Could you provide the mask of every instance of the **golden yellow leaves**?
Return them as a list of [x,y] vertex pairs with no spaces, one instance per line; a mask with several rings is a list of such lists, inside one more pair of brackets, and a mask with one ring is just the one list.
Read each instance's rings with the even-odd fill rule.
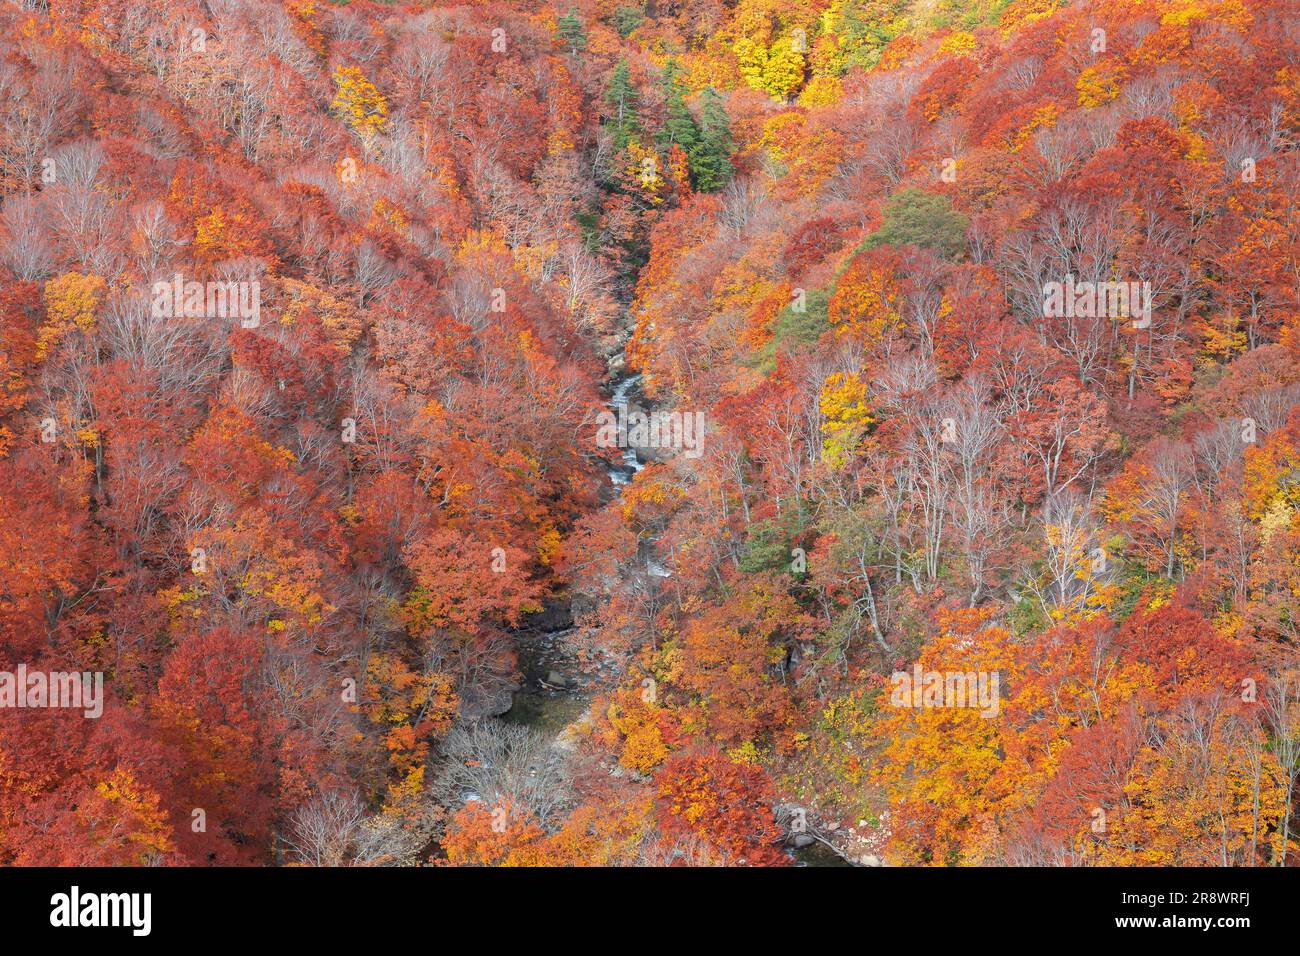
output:
[[1023,148],[1037,130],[1041,128],[1050,128],[1055,126],[1061,111],[1059,106],[1053,103],[1039,107],[1034,110],[1025,124],[1015,133],[1011,146],[1011,152],[1017,152]]
[[1122,65],[1114,62],[1103,62],[1087,68],[1081,72],[1076,82],[1076,89],[1078,93],[1078,105],[1087,108],[1093,108],[1114,100],[1120,92],[1120,83],[1124,76],[1124,69]]
[[767,754],[764,748],[759,748],[753,741],[747,740],[738,745],[725,751],[728,759],[737,764],[755,767],[761,766]]
[[94,275],[69,272],[47,282],[43,291],[48,319],[39,331],[36,349],[37,358],[43,358],[51,351],[74,329],[86,331],[93,329],[106,286],[105,279]]
[[817,75],[810,80],[798,98],[798,103],[805,107],[819,107],[832,105],[838,101],[843,93],[843,85],[839,78],[827,75]]
[[1295,530],[1297,511],[1294,505],[1289,502],[1283,497],[1279,496],[1272,503],[1260,519],[1259,527],[1261,542],[1266,545],[1279,534],[1285,534]]
[[533,281],[542,282],[548,266],[554,261],[559,249],[558,243],[553,239],[534,245],[521,243],[511,250],[514,267],[519,274]]
[[867,385],[854,373],[835,373],[827,378],[821,389],[819,406],[823,419],[821,429],[823,437],[822,460],[833,469],[841,468],[850,462],[862,438],[875,420],[867,407]]
[[337,67],[333,76],[337,91],[332,106],[363,140],[367,140],[384,131],[387,123],[388,111],[387,101],[380,91],[355,67]]
[[361,335],[363,328],[361,316],[352,304],[310,284],[286,277],[280,280],[281,290],[288,296],[289,300],[282,310],[281,324],[294,325],[306,314],[313,314],[329,332],[331,342],[341,353],[346,354]]
[[171,852],[174,848],[167,834],[169,830],[166,812],[161,808],[158,794],[138,783],[131,771],[119,767],[113,770],[108,779],[97,784],[96,793],[123,814],[122,826],[112,828],[107,832],[123,832],[127,841],[137,847],[141,853],[140,862],[145,863],[151,854]]
[[649,695],[639,692],[633,687],[619,692],[607,708],[606,717],[610,727],[624,743],[619,761],[621,765],[642,774],[648,774],[671,753],[664,740],[660,724],[661,711],[645,698]]
[[211,213],[195,221],[195,247],[205,258],[220,258],[220,249],[224,246],[227,232],[225,216],[220,209],[214,209]]
[[1247,513],[1251,519],[1258,520],[1282,503],[1294,510],[1300,506],[1300,483],[1295,482],[1295,476],[1300,469],[1300,454],[1288,443],[1284,432],[1279,431],[1271,435],[1259,446],[1252,445],[1245,448],[1244,495]]
[[1214,316],[1206,318],[1197,323],[1196,329],[1202,338],[1202,364],[1228,360],[1245,350],[1247,345],[1247,334],[1240,319],[1231,313],[1222,312]]
[[973,34],[963,31],[957,31],[947,35],[940,43],[938,51],[939,55],[966,56],[975,50],[976,40]]
[[628,142],[627,151],[628,160],[624,173],[628,181],[637,187],[642,197],[652,205],[662,204],[665,200],[664,194],[667,184],[660,172],[660,160],[653,149],[643,147],[639,141],[635,138]]
[[1054,13],[1058,6],[1058,0],[1017,0],[1003,12],[999,26],[999,31],[1004,38],[1008,37],[1024,26],[1047,17]]
[[844,152],[844,137],[836,130],[809,122],[809,116],[802,112],[784,112],[764,122],[762,135],[757,144],[760,149],[766,149],[769,157],[777,168],[773,171],[782,178],[780,192],[788,196],[813,196],[838,167]]
[[892,270],[885,266],[872,263],[863,255],[853,260],[840,279],[828,304],[828,319],[840,335],[850,335],[862,342],[868,348],[872,348],[882,340],[888,332],[903,328],[902,305],[902,292]]
[[[901,863],[946,862],[964,853],[967,862],[978,863],[978,828],[1002,802],[1023,791],[1036,770],[1011,756],[1006,719],[986,719],[978,709],[967,707],[888,707],[883,710],[876,731],[877,738],[888,742],[875,776],[904,816],[925,819],[925,832],[912,838],[898,834],[892,852]],[[949,614],[943,633],[924,647],[918,665],[924,672],[998,674],[1001,687],[1016,687],[1021,668],[1011,646],[1010,634],[1003,628],[988,625],[989,612],[970,610]]]
[[1219,3],[1204,3],[1199,0],[1176,0],[1160,18],[1161,24],[1185,27],[1198,20],[1211,19],[1241,29],[1248,27],[1253,21],[1253,17],[1240,0],[1225,0]]
[[1285,810],[1285,772],[1265,745],[1262,728],[1227,711],[1214,715],[1191,712],[1173,719],[1161,749],[1148,745],[1138,753],[1124,790],[1126,801],[1112,816],[1099,849],[1099,862],[1108,865],[1223,865],[1232,861],[1248,865],[1258,862],[1260,852],[1270,846],[1275,856],[1283,850],[1279,822]]
[[385,197],[379,197],[372,205],[371,216],[366,228],[375,229],[389,228],[400,234],[405,234],[409,227],[409,217],[404,209]]
[[550,566],[560,552],[563,541],[561,533],[552,525],[548,523],[539,531],[536,551],[538,560],[543,566]]
[[742,35],[733,46],[741,76],[751,88],[765,92],[776,99],[784,101],[802,86],[805,74],[805,57],[799,43],[792,37],[778,38],[769,46]]

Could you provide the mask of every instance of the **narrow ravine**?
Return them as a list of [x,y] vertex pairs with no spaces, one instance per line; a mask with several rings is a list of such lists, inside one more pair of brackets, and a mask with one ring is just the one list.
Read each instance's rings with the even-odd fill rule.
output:
[[[599,664],[595,674],[582,672],[567,641],[574,628],[566,599],[561,595],[558,602],[519,635],[521,685],[514,695],[511,708],[500,719],[534,729],[551,738],[553,747],[567,748],[575,746],[578,739],[572,728],[586,720],[591,702],[598,693],[617,685],[623,674]],[[810,836],[786,846],[793,864],[802,867],[843,867],[853,865],[827,840]],[[638,391],[643,375],[627,371],[622,351],[611,360],[610,366],[619,370],[609,381],[606,407],[617,413],[621,405],[649,408]],[[646,464],[635,448],[628,447],[606,468],[614,496],[604,507],[610,507]],[[655,559],[655,540],[650,536],[639,543],[638,554],[640,566],[630,573],[656,578],[671,577],[671,571]]]
[[[567,729],[584,718],[591,700],[599,691],[615,685],[621,676],[605,663],[598,663],[594,674],[581,672],[567,639],[573,630],[572,616],[565,597],[561,595],[541,618],[519,632],[518,648],[521,685],[514,694],[511,708],[500,718],[505,721],[531,727],[552,737],[557,744],[567,745]],[[619,407],[637,403],[637,389],[643,377],[626,369],[623,352],[619,352],[610,362],[611,367],[621,370],[609,381],[606,407],[616,412]],[[603,507],[609,507],[645,465],[634,448],[625,448],[617,461],[606,468],[614,498]],[[648,574],[655,577],[667,577],[671,573],[653,559],[653,540],[642,541],[638,552]]]

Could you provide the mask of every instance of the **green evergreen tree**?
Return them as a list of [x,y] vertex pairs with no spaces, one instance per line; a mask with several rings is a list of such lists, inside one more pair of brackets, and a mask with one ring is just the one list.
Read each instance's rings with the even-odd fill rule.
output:
[[645,21],[645,14],[642,8],[635,6],[620,6],[616,9],[613,19],[615,28],[622,38],[626,38],[640,26]]
[[557,18],[557,30],[567,43],[571,53],[586,48],[587,38],[581,21],[575,8],[570,8],[567,13]]
[[672,144],[678,145],[689,157],[698,148],[699,132],[695,119],[685,101],[687,89],[681,78],[682,71],[676,60],[670,59],[665,66],[662,82],[666,106],[666,117],[664,127],[656,136],[656,144],[665,155]]
[[613,72],[605,96],[605,101],[611,111],[610,125],[613,132],[613,143],[615,150],[620,151],[626,148],[630,140],[639,135],[641,129],[637,111],[638,96],[635,88],[630,79],[630,71],[626,59],[621,59]]
[[714,191],[725,185],[732,177],[734,170],[729,158],[734,148],[730,127],[730,121],[721,98],[712,87],[706,87],[699,96],[699,107],[698,136],[693,150],[687,151],[697,190],[705,192]]
[[912,244],[931,249],[950,260],[958,258],[967,248],[968,217],[953,209],[950,199],[943,195],[933,194],[914,188],[906,188],[890,196],[883,205],[881,227],[862,242],[857,251],[872,249],[886,245],[899,246]]

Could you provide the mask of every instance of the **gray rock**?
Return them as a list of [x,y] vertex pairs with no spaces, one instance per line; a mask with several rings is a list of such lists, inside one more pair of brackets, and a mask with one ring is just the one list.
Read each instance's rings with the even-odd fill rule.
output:
[[460,701],[460,714],[464,717],[472,719],[501,716],[508,712],[514,705],[514,694],[518,689],[518,685],[511,685],[487,691],[477,690],[462,694]]
[[527,621],[527,627],[531,630],[539,631],[549,635],[562,633],[573,627],[573,615],[571,605],[565,600],[548,600],[544,605],[542,610],[531,615]]
[[673,456],[673,451],[647,446],[638,446],[633,449],[639,463],[643,465],[664,462],[670,460]]

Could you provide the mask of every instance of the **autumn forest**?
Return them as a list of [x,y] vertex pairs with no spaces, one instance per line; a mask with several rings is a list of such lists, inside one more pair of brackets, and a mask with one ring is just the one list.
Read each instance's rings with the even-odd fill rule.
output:
[[0,7],[0,866],[715,866],[1280,867],[1300,865],[1300,5],[1292,0],[24,0]]

